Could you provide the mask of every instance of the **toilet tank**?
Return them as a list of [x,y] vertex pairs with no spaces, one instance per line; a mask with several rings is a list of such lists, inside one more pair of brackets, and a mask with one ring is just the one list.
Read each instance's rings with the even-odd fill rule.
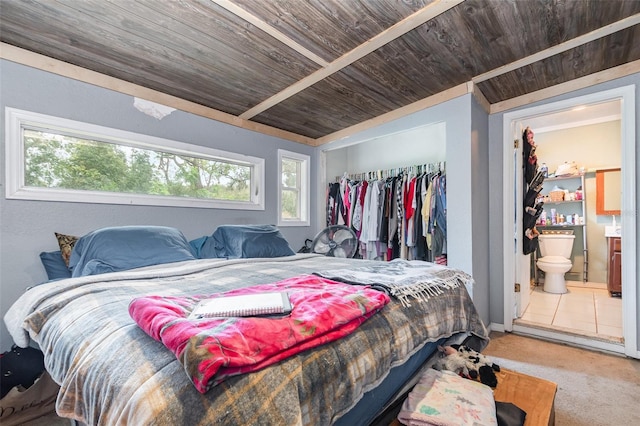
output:
[[553,234],[540,234],[538,238],[540,250],[542,257],[547,256],[561,256],[568,259],[571,258],[572,249],[575,237],[575,235]]

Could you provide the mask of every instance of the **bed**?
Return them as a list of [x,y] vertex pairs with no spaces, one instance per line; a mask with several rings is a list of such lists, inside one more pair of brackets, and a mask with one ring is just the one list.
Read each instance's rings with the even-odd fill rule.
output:
[[[437,351],[437,345],[454,338],[470,336],[486,341],[488,334],[468,294],[474,282],[468,275],[450,268],[419,262],[434,268],[433,277],[450,277],[460,284],[436,286],[418,298],[406,297],[383,286],[371,291],[386,290],[387,300],[349,333],[336,339],[294,354],[250,373],[231,375],[205,389],[198,390],[185,370],[185,363],[162,342],[151,337],[134,319],[129,311],[133,301],[153,296],[166,301],[221,293],[276,283],[302,277],[312,277],[344,283],[355,280],[350,272],[377,269],[384,262],[330,257],[315,254],[275,253],[269,242],[269,253],[253,253],[264,257],[243,257],[243,244],[238,244],[239,256],[220,252],[220,244],[215,248],[217,257],[201,258],[215,241],[208,237],[190,243],[194,257],[190,259],[121,270],[110,261],[108,272],[96,267],[95,257],[87,261],[94,273],[53,280],[26,291],[5,315],[5,323],[19,347],[34,342],[44,351],[46,369],[61,387],[56,406],[58,414],[90,425],[175,425],[179,424],[280,425],[370,424],[401,394],[406,384]],[[360,289],[375,289],[370,276],[349,284]],[[252,250],[261,245],[260,240],[250,239]],[[82,263],[74,248],[76,268]]]

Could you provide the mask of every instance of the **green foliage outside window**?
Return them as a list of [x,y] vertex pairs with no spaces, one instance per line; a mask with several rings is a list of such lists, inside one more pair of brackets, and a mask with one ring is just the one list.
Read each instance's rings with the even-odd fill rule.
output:
[[282,181],[281,198],[282,212],[281,214],[283,219],[300,219],[300,179],[300,161],[289,159],[282,159]]
[[36,129],[24,129],[25,165],[25,186],[37,187],[170,196],[233,201],[250,201],[251,167],[228,162],[173,153],[131,147],[124,145],[95,141],[69,136],[44,132]]

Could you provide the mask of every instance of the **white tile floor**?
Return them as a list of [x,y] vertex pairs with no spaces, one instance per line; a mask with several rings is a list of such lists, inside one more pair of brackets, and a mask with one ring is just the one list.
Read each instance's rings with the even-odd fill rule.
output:
[[622,299],[618,297],[611,297],[606,289],[600,284],[586,285],[581,282],[575,282],[567,281],[568,292],[564,294],[557,294],[545,293],[541,286],[534,287],[531,293],[530,303],[520,319],[526,321],[544,326],[555,327],[569,330],[576,333],[595,334],[604,338],[621,339],[623,335],[622,330]]

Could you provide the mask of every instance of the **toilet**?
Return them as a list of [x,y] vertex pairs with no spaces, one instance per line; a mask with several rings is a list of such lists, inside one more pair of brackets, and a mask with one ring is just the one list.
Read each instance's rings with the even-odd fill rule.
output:
[[572,268],[571,255],[575,235],[559,234],[546,234],[542,233],[538,238],[541,256],[536,263],[538,268],[545,273],[544,284],[544,292],[561,294],[567,292],[567,288],[564,274]]

